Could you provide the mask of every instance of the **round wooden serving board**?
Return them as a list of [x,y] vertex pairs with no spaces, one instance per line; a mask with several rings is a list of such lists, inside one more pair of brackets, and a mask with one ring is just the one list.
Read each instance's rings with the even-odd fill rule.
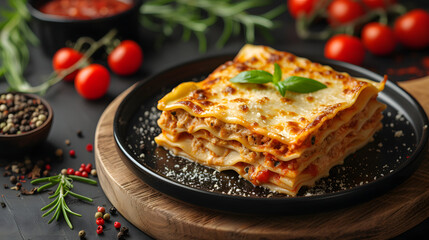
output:
[[[220,212],[186,204],[172,199],[148,186],[124,163],[125,157],[118,148],[113,137],[113,121],[116,110],[122,100],[130,90],[130,88],[114,100],[107,108],[101,117],[96,130],[95,145],[96,166],[100,184],[109,200],[120,212],[129,221],[144,232],[157,239],[330,239],[387,239],[398,235],[408,230],[429,217],[429,157],[428,153],[419,168],[410,178],[400,185],[387,193],[370,201],[347,208],[326,212],[303,215],[279,216],[249,216]],[[429,78],[400,84],[418,98],[428,113],[429,101],[429,95],[427,90],[429,85]]]

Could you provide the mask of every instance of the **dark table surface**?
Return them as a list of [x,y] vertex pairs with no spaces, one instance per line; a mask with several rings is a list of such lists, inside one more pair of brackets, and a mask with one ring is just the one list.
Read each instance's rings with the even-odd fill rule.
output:
[[[121,77],[111,74],[111,84],[107,95],[97,101],[89,101],[80,97],[75,90],[73,84],[62,82],[52,87],[44,97],[51,105],[54,111],[54,120],[52,129],[46,143],[27,156],[34,162],[38,160],[51,160],[52,172],[60,172],[64,167],[78,169],[81,163],[94,163],[94,153],[85,151],[85,146],[89,143],[93,144],[95,131],[98,120],[104,110],[112,100],[131,85],[152,75],[179,64],[209,56],[236,53],[245,43],[242,36],[233,38],[221,49],[215,48],[215,43],[221,32],[222,25],[217,25],[209,31],[208,51],[204,53],[198,51],[197,42],[194,38],[188,42],[181,42],[179,37],[168,39],[164,42],[161,48],[154,48],[154,34],[141,29],[142,38],[141,43],[145,52],[144,62],[139,72],[131,77]],[[0,208],[0,239],[77,239],[79,230],[84,229],[87,233],[87,239],[116,239],[116,229],[112,226],[115,220],[130,228],[130,236],[126,239],[151,239],[148,235],[136,228],[119,214],[112,216],[111,223],[107,224],[103,235],[97,236],[94,215],[98,206],[112,207],[101,187],[77,183],[75,187],[76,192],[94,198],[94,203],[71,200],[67,201],[71,209],[83,215],[82,217],[70,217],[75,229],[70,230],[64,220],[47,224],[48,217],[42,218],[40,208],[49,203],[48,193],[17,196],[17,191],[2,188],[5,183],[10,185],[9,178],[0,176],[0,186],[1,202],[6,202],[6,208]],[[385,74],[390,70],[416,66],[423,71],[413,75],[390,75],[390,80],[403,81],[428,75],[429,69],[425,69],[422,60],[429,55],[429,49],[412,51],[399,47],[394,55],[386,57],[376,57],[368,53],[362,66],[380,74]],[[282,23],[281,27],[272,32],[276,40],[271,44],[258,36],[255,43],[269,45],[277,49],[312,58],[323,58],[324,41],[309,40],[305,41],[299,39],[295,32],[293,19],[285,12],[277,19]],[[50,57],[44,54],[39,47],[31,47],[31,60],[25,73],[26,78],[33,84],[40,82],[48,76],[52,70]],[[422,239],[427,237],[429,226],[429,218],[417,226],[394,239]],[[0,162],[3,167],[12,161],[23,161],[23,157],[0,157]],[[59,159],[54,156],[54,151],[59,148],[63,149],[65,153],[63,159]],[[0,79],[0,92],[6,91],[7,87],[4,79]],[[69,157],[67,153],[71,148],[76,151],[76,158]],[[28,181],[22,185],[27,189],[34,187]],[[429,5],[423,1],[413,3],[417,6]],[[77,137],[77,131],[82,131],[83,137]],[[65,144],[65,139],[70,139],[70,147]],[[5,171],[2,166],[0,173]]]

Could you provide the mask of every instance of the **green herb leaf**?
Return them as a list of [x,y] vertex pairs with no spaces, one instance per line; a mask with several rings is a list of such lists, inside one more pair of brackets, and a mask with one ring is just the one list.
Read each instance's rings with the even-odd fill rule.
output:
[[49,181],[49,182],[38,189],[48,188],[58,184],[57,191],[56,189],[55,194],[50,197],[55,197],[56,199],[41,209],[41,211],[47,211],[41,216],[44,217],[54,212],[53,217],[47,222],[50,223],[55,219],[58,220],[61,213],[71,230],[74,226],[72,225],[68,216],[68,213],[75,215],[80,217],[81,215],[70,210],[65,201],[65,197],[69,194],[72,196],[84,201],[93,202],[91,198],[72,192],[73,184],[72,186],[71,181],[76,180],[91,184],[97,184],[97,182],[93,180],[80,177],[72,175],[66,175],[60,174],[55,176],[37,179],[30,182],[33,184],[42,182]]
[[245,71],[240,73],[236,76],[230,80],[230,82],[237,83],[247,83],[262,84],[272,82],[281,95],[284,97],[286,93],[286,91],[290,91],[300,93],[308,93],[323,89],[328,87],[324,84],[315,80],[308,78],[296,76],[291,76],[282,81],[281,81],[282,74],[280,66],[276,63],[274,63],[274,75],[268,72],[263,70],[257,70]]
[[285,96],[287,88],[286,90],[286,87],[282,84],[280,83],[282,82],[276,82],[278,83],[274,83],[274,85],[283,97]]
[[274,63],[274,72],[272,82],[275,84],[280,81],[281,81],[282,73],[280,66],[276,63]]
[[236,76],[234,78],[230,79],[230,82],[237,83],[252,83],[259,84],[268,83],[273,81],[273,75],[270,73],[266,71],[262,70],[252,70],[248,71],[245,71],[240,73]]
[[276,7],[263,14],[254,15],[249,12],[256,8],[267,6],[271,1],[247,0],[249,1],[213,0],[146,0],[140,9],[141,17],[141,24],[146,28],[152,31],[163,32],[162,37],[173,37],[176,29],[181,28],[184,34],[184,40],[189,40],[190,35],[195,35],[198,40],[201,52],[205,51],[207,42],[206,36],[212,26],[222,20],[224,24],[224,30],[216,44],[218,47],[222,47],[231,37],[242,29],[245,36],[246,42],[252,43],[255,38],[255,29],[272,30],[280,25],[273,20],[287,9],[284,4],[280,4]]
[[327,88],[328,87],[324,84],[318,81],[308,78],[296,76],[291,76],[282,81],[278,84],[283,85],[286,90],[299,93],[308,93],[317,91],[321,89]]

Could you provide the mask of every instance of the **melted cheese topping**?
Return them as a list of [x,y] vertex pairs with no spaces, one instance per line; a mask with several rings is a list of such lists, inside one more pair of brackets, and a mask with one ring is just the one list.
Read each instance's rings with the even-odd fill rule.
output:
[[[181,84],[159,101],[158,108],[163,111],[177,109],[183,109],[196,117],[214,117],[226,123],[238,124],[250,130],[289,145],[299,148],[309,134],[317,129],[326,121],[334,117],[339,111],[351,107],[364,89],[370,88],[372,92],[377,93],[383,89],[384,83],[377,83],[363,79],[357,79],[350,76],[346,73],[337,73],[329,67],[314,63],[306,59],[297,57],[289,53],[277,51],[269,47],[261,46],[245,45],[234,60],[218,67],[208,78],[201,82],[187,82]],[[329,87],[312,93],[296,93],[287,91],[286,96],[282,97],[272,84],[242,84],[232,83],[228,81],[240,72],[254,69],[265,70],[273,74],[275,62],[279,64],[283,73],[282,79],[291,76],[300,76],[314,79],[323,83]]]

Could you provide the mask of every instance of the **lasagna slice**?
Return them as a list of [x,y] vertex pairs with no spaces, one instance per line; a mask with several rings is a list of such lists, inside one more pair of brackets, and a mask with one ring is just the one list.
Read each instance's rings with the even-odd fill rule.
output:
[[[376,131],[382,127],[381,120],[385,105],[377,101],[377,94],[384,88],[385,80],[380,83],[352,77],[346,73],[337,72],[331,68],[299,57],[264,46],[245,45],[234,59],[220,66],[204,80],[200,82],[185,82],[175,88],[158,102],[158,107],[162,112],[158,124],[162,130],[161,134],[155,138],[156,143],[175,154],[219,170],[233,170],[255,185],[259,185],[274,191],[295,196],[302,186],[312,186],[320,178],[328,175],[333,166],[343,163],[344,158],[369,142]],[[311,93],[298,93],[287,91],[284,98],[272,84],[233,83],[229,80],[245,70],[263,70],[274,73],[274,63],[278,64],[282,71],[282,79],[291,76],[299,76],[313,79],[325,84],[327,88]]]

